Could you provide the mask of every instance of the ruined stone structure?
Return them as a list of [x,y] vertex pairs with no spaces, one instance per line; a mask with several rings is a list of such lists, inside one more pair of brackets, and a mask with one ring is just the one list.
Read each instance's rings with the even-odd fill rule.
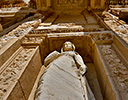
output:
[[[44,100],[51,99],[55,100],[55,98],[60,99],[64,98],[74,100],[88,100],[87,98],[88,92],[82,90],[90,89],[89,90],[92,95],[93,100],[128,100],[128,30],[128,25],[118,17],[119,9],[113,9],[111,5],[108,11],[103,12],[102,9],[104,9],[106,2],[105,0],[36,0],[37,9],[22,10],[22,9],[17,11],[12,14],[19,13],[27,12],[31,13],[32,11],[33,15],[25,17],[24,19],[20,20],[11,26],[6,28],[5,29],[1,23],[0,30],[0,93],[0,100],[30,100],[39,99],[35,97],[38,97],[41,93]],[[64,53],[62,48],[63,44],[67,41],[73,42],[74,46],[72,46],[73,50],[66,50],[71,53]],[[86,69],[76,66],[81,66],[81,64],[74,60],[78,60],[82,58],[82,65],[86,65],[88,69]],[[78,53],[82,56],[78,59],[74,59],[72,55],[78,55]],[[83,74],[76,74],[77,72],[80,73],[82,69]],[[0,10],[0,16],[4,13]],[[86,74],[83,73],[87,70]]]

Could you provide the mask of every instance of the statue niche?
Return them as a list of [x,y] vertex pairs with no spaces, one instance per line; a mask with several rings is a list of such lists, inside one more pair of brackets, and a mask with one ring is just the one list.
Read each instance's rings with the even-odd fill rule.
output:
[[61,50],[61,53],[55,51],[49,54],[46,58],[44,62],[44,65],[47,67],[44,72],[40,78],[37,89],[35,95],[35,100],[95,100],[95,98],[90,88],[86,79],[85,74],[87,70],[87,66],[85,65],[81,56],[76,52],[75,51],[75,45],[70,42],[65,42]]

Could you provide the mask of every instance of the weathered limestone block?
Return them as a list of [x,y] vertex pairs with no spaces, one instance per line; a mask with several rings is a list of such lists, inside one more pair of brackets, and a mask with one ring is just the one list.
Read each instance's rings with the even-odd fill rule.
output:
[[123,39],[128,43],[128,29],[127,28],[128,24],[127,26],[126,22],[123,22],[125,21],[118,19],[120,18],[116,16],[112,14],[111,14],[108,12],[103,12],[104,22],[114,31]]
[[24,23],[20,25],[15,29],[7,34],[10,36],[15,35],[17,37],[23,36],[24,35],[28,33],[31,29],[31,28],[35,28],[38,27],[38,26],[40,22],[39,20],[35,20],[33,21],[29,21]]
[[[39,23],[40,25],[40,20],[35,20],[33,21],[29,21],[24,23],[20,25],[15,29],[10,32],[6,35],[2,36],[0,39],[0,50],[5,44],[9,44],[7,43],[12,40],[14,38],[22,37],[23,36],[27,34],[34,28],[38,27]],[[34,16],[37,17],[38,16],[39,18],[40,14],[38,14]],[[39,40],[38,38],[37,41]]]

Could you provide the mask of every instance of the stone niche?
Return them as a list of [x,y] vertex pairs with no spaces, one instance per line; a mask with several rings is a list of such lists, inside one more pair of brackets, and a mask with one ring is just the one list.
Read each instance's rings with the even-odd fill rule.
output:
[[[0,52],[0,59],[2,60],[4,56],[5,61],[4,59],[2,63],[1,62],[0,73],[1,79],[0,86],[2,86],[0,92],[2,92],[1,97],[2,95],[2,100],[24,100],[28,99],[29,100],[33,100],[35,92],[38,82],[38,80],[43,71],[41,70],[43,63],[45,57],[50,53],[55,50],[60,52],[64,42],[67,41],[71,41],[76,47],[76,52],[78,52],[83,58],[85,63],[88,67],[88,72],[86,75],[89,82],[91,88],[97,100],[127,100],[127,94],[126,96],[127,88],[127,77],[128,73],[127,66],[128,59],[127,58],[128,51],[121,43],[118,39],[118,38],[113,36],[110,32],[77,32],[75,33],[62,33],[40,34],[30,34],[26,35],[20,39],[16,40],[9,44],[4,46],[5,51],[1,49]],[[13,70],[14,71],[12,75],[16,76],[15,77],[11,77],[11,82],[10,79],[10,74]],[[12,52],[13,55],[9,55],[4,51]],[[119,73],[122,73],[119,75],[115,75]],[[18,47],[16,48],[14,50],[14,47]],[[120,68],[120,72],[118,72],[119,70]],[[5,56],[8,55],[7,57]]]
[[48,49],[49,53],[48,51],[45,56],[46,56],[51,52],[55,50],[59,51],[60,53],[61,47],[62,47],[64,42],[69,41],[71,41],[76,47],[76,51],[79,52],[80,56],[81,54],[82,56],[86,63],[87,62],[92,62],[91,59],[93,45],[92,41],[90,37],[86,35],[87,36],[65,36],[67,35],[63,36],[54,36],[56,35],[52,36],[52,35],[50,36],[49,34],[48,39],[48,44],[47,44],[49,51]]

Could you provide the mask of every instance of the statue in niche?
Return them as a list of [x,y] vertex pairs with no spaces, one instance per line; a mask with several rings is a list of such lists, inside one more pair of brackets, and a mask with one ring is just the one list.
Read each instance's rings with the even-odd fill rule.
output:
[[44,62],[44,65],[47,66],[44,72],[40,78],[37,89],[35,95],[35,100],[95,100],[95,98],[90,88],[86,79],[85,74],[87,70],[87,66],[85,65],[81,56],[76,52],[75,51],[75,45],[70,42],[65,42],[61,50],[61,53],[60,53],[56,51],[53,52],[47,56]]

